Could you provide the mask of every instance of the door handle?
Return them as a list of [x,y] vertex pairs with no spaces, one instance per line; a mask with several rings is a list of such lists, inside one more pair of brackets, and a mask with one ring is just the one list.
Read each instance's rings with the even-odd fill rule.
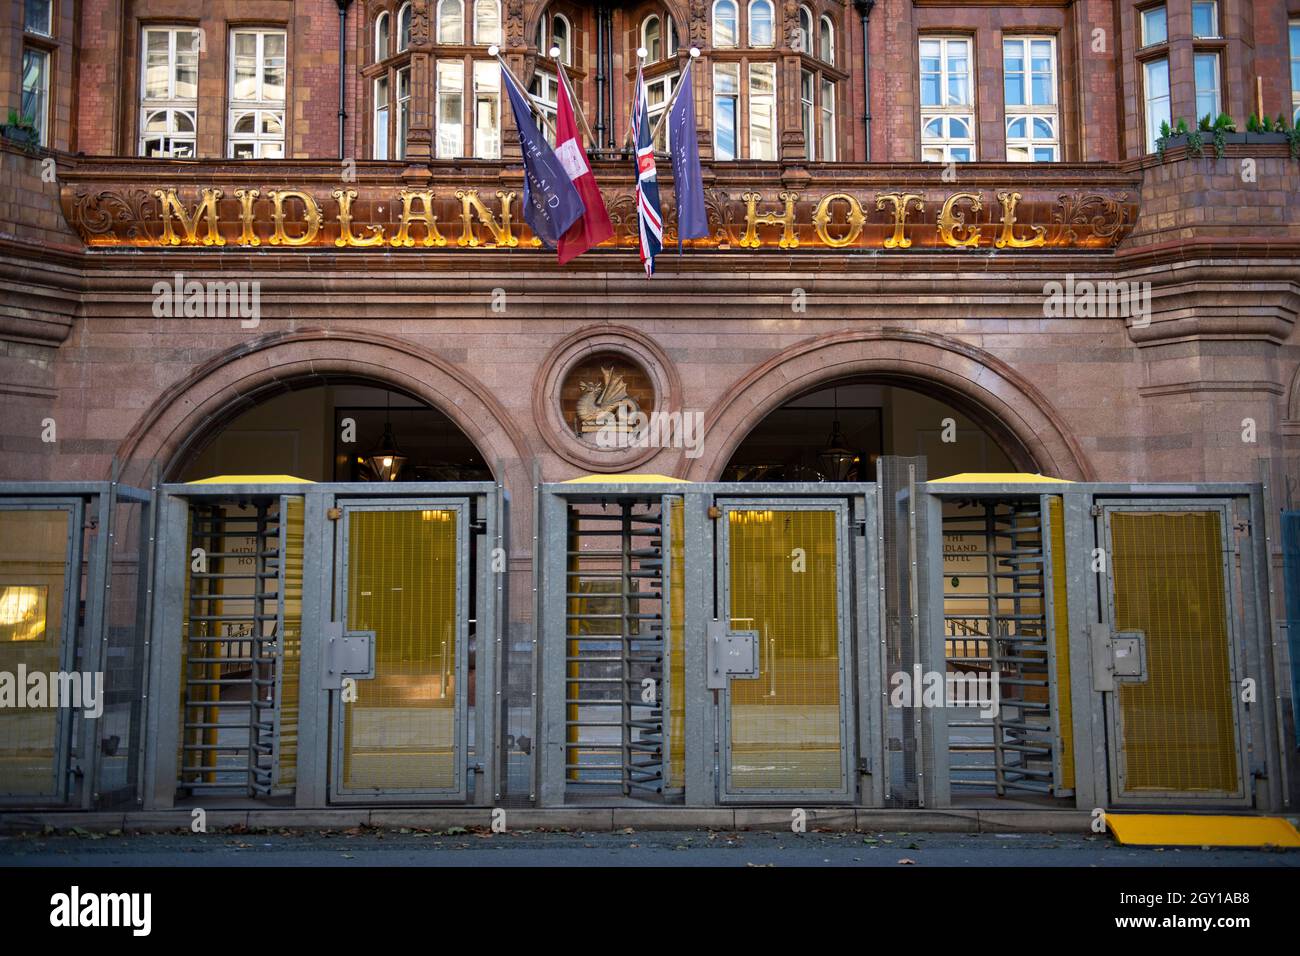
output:
[[731,631],[724,622],[715,619],[708,622],[706,634],[706,665],[708,689],[725,689],[730,678],[757,678],[759,674],[759,633],[753,630]]

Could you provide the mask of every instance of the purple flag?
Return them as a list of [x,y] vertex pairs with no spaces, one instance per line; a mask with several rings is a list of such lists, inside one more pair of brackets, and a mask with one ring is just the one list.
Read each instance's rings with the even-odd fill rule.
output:
[[691,77],[692,71],[688,65],[682,81],[683,87],[677,95],[669,116],[669,133],[677,216],[677,231],[680,255],[682,239],[705,238],[709,235],[703,190]]

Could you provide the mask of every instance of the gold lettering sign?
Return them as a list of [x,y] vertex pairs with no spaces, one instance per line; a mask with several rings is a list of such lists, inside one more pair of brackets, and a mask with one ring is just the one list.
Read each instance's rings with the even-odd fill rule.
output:
[[[517,191],[471,187],[403,188],[352,183],[312,190],[300,185],[275,188],[247,182],[229,191],[198,185],[165,187],[146,191],[125,182],[117,185],[97,179],[85,184],[65,184],[61,193],[67,220],[90,246],[274,247],[279,250],[327,246],[333,249],[385,247],[489,249],[538,248],[542,243],[517,218]],[[694,249],[768,249],[928,251],[1058,249],[1109,249],[1118,246],[1131,231],[1138,207],[1128,192],[1062,192],[1045,186],[993,189],[994,204],[986,192],[934,190],[865,192],[838,184],[806,194],[774,187],[766,192],[741,186],[715,187],[708,192],[709,235],[689,241]],[[635,205],[629,193],[615,193],[610,201],[617,234],[603,246],[632,249],[638,240]],[[669,190],[662,198],[671,243],[673,199]],[[455,236],[440,232],[450,222]]]

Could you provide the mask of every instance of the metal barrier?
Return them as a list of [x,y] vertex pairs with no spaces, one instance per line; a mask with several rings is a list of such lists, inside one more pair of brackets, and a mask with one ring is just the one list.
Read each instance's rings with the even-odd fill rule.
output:
[[166,808],[182,802],[253,799],[263,804],[307,807],[408,802],[491,805],[500,801],[505,778],[502,746],[503,590],[507,503],[501,488],[491,483],[313,483],[220,479],[162,487],[155,622],[152,639],[150,722],[154,734],[148,769],[147,807]]
[[150,493],[115,483],[0,483],[0,804],[94,809],[138,806],[144,737],[142,706],[145,646],[137,638],[147,624],[154,514]]

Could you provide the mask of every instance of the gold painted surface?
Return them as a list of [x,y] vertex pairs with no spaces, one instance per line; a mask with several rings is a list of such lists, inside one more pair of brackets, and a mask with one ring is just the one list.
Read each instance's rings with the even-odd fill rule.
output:
[[1075,783],[1075,770],[1073,748],[1072,693],[1070,678],[1070,642],[1065,540],[1062,497],[1053,496],[1048,499],[1048,518],[1052,559],[1051,578],[1054,631],[1055,675],[1057,710],[1055,717],[1058,729],[1060,776],[1058,784],[1061,789],[1073,790]]
[[300,669],[302,638],[302,599],[304,560],[304,498],[294,496],[287,499],[284,512],[285,536],[283,600],[283,627],[281,641],[281,673],[280,677],[278,782],[281,787],[292,788],[296,783],[300,689]]
[[0,670],[8,679],[0,688],[0,796],[31,797],[54,795],[57,780],[56,751],[59,709],[48,706],[29,706],[29,687],[18,685],[18,669],[21,665],[29,676],[36,673],[49,675],[60,670],[67,554],[71,524],[69,511],[53,510],[0,510],[0,540],[4,546],[0,556]]
[[668,633],[669,649],[668,713],[669,717],[669,769],[667,783],[670,788],[681,788],[684,784],[685,740],[685,574],[684,502],[680,497],[669,501],[669,551],[670,559],[668,589],[669,601]]
[[837,512],[827,510],[732,510],[727,513],[731,629],[758,631],[760,672],[758,678],[730,680],[730,788],[734,791],[778,789],[839,789],[842,785],[839,612],[838,595]]
[[1128,791],[1235,792],[1239,785],[1234,724],[1234,689],[1231,679],[1220,515],[1219,511],[1152,513],[1114,512],[1111,516],[1115,631],[1135,630],[1145,633],[1148,677],[1142,684],[1120,679],[1117,692],[1122,724],[1122,758]]
[[460,623],[457,596],[458,514],[448,510],[402,511],[352,511],[348,516],[347,628],[351,631],[374,631],[375,678],[356,681],[357,701],[344,705],[343,786],[349,789],[455,789],[456,652]]

